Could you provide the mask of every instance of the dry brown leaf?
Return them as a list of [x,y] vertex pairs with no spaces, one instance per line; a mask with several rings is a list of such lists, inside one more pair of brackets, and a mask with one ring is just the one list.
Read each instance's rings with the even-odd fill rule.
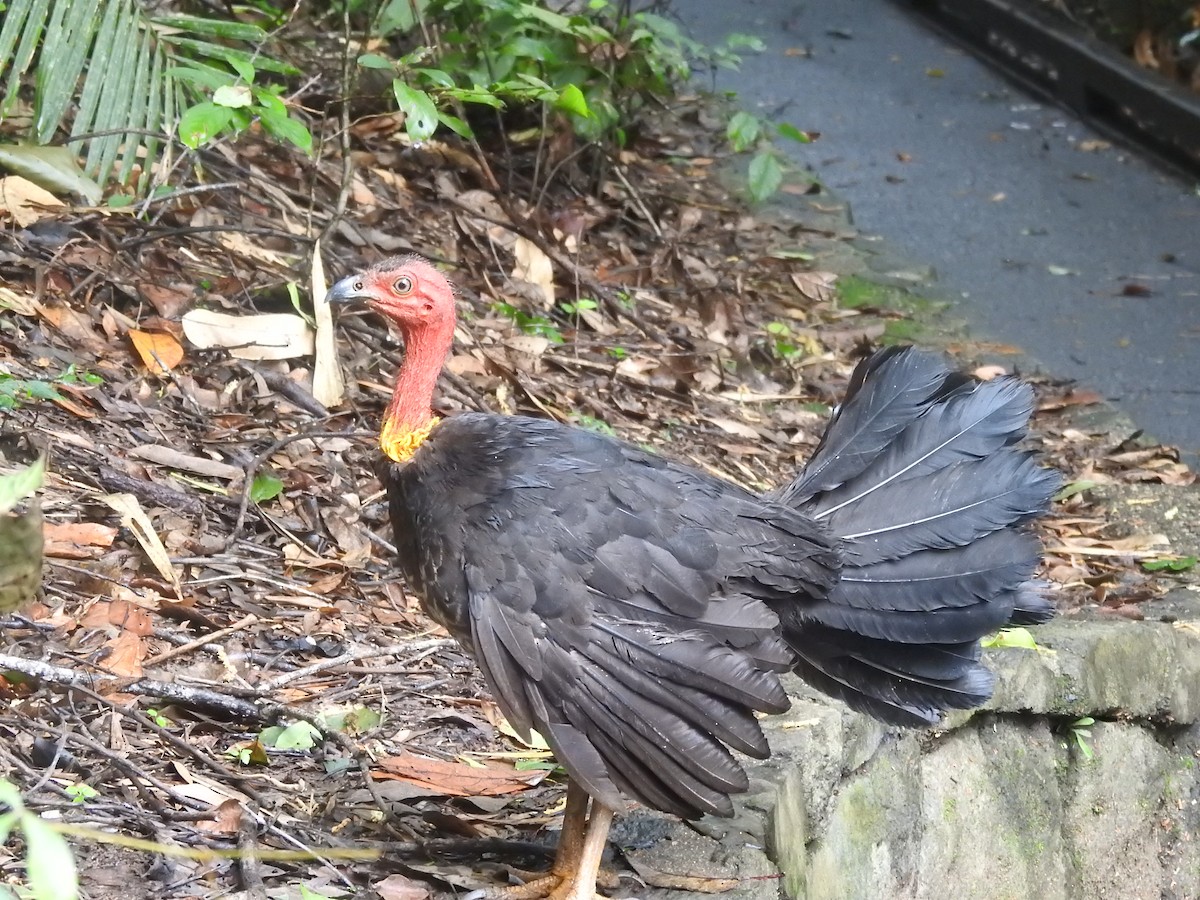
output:
[[136,329],[128,331],[129,337],[142,362],[149,371],[156,374],[166,374],[184,359],[184,350],[176,338],[166,333],[144,331]]
[[751,439],[759,439],[761,436],[758,430],[747,424],[736,420],[718,417],[706,417],[706,420],[712,423],[725,432],[740,437]]
[[424,884],[396,873],[376,882],[371,886],[380,896],[382,900],[425,900],[430,894],[429,888]]
[[104,645],[108,652],[102,663],[104,669],[118,676],[131,677],[141,677],[143,673],[142,663],[146,654],[145,643],[141,636],[132,631],[124,630]]
[[544,770],[519,771],[512,767],[490,763],[477,766],[466,763],[438,760],[406,753],[398,756],[381,758],[372,773],[375,777],[399,780],[444,796],[498,796],[522,791],[540,782],[548,772]]
[[182,318],[184,334],[191,343],[202,349],[226,348],[234,358],[254,360],[272,360],[293,358],[312,354],[314,350],[314,333],[301,316],[284,313],[237,316],[206,310],[193,310]]
[[687,874],[680,874],[665,872],[651,866],[632,854],[625,854],[625,859],[644,882],[649,886],[662,889],[715,894],[730,891],[742,885],[740,879],[734,878]]
[[36,299],[32,294],[18,292],[6,287],[0,287],[0,310],[11,311],[19,315],[32,316],[37,314],[38,306]]
[[310,287],[316,325],[315,346],[315,361],[313,373],[313,397],[326,408],[334,407],[342,403],[345,395],[345,384],[338,361],[332,313],[326,298],[327,286],[321,255],[321,248],[319,240],[314,245],[310,278]]
[[47,523],[43,525],[44,556],[65,559],[84,559],[98,556],[100,550],[111,545],[117,534],[116,528],[98,523]]
[[791,277],[795,286],[804,297],[818,303],[832,303],[836,298],[836,292],[834,288],[838,277],[834,272],[794,272]]
[[171,468],[204,476],[232,480],[240,479],[245,473],[242,468],[208,458],[189,455],[170,447],[159,445],[142,445],[127,450],[127,456],[148,461]]
[[1089,405],[1103,402],[1104,398],[1101,394],[1088,390],[1079,389],[1069,391],[1064,395],[1046,400],[1038,406],[1038,411],[1050,411],[1074,406]]
[[157,571],[171,583],[177,597],[182,597],[182,590],[178,575],[171,564],[169,555],[136,497],[131,494],[123,493],[106,495],[100,499],[121,516],[122,524],[131,530]]
[[192,300],[195,292],[185,286],[174,286],[145,282],[137,285],[138,293],[153,305],[160,316],[167,319],[174,319]]
[[19,227],[26,228],[40,220],[57,214],[56,207],[60,208],[64,205],[62,201],[38,185],[20,176],[9,176],[0,179],[0,211],[7,211]]
[[543,308],[551,309],[555,302],[555,292],[553,268],[550,258],[535,244],[523,237],[518,236],[512,248],[517,262],[511,275],[514,279],[524,281],[534,285],[538,288],[541,295]]

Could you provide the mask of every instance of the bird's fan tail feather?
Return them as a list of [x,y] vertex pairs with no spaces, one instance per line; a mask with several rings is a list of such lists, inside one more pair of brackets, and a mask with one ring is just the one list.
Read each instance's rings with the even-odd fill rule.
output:
[[856,368],[844,400],[835,413],[817,449],[796,480],[773,498],[788,505],[800,505],[817,494],[837,488],[864,472],[902,431],[906,428],[928,407],[930,399],[951,374],[937,357],[892,347],[875,354]]
[[776,497],[821,521],[844,543],[840,580],[822,601],[779,609],[786,639],[799,658],[796,671],[820,689],[886,721],[911,725],[933,722],[944,709],[976,707],[991,695],[991,676],[979,662],[978,639],[1006,624],[1032,624],[1049,618],[1054,609],[1030,580],[1040,557],[1040,542],[1026,530],[1029,522],[1046,511],[1060,481],[1056,472],[1038,467],[1030,455],[1013,447],[1024,435],[1033,404],[1032,390],[1011,378],[985,383],[949,372],[937,357],[908,348],[883,350],[857,367],[846,401],[832,421],[810,465]]

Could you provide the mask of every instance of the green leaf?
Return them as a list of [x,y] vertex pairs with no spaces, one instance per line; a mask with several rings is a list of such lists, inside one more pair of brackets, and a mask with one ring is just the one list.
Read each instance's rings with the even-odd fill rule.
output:
[[42,900],[78,900],[78,877],[74,859],[66,840],[35,815],[26,813],[21,824],[27,847],[26,863],[29,885],[34,896]]
[[758,118],[744,111],[739,111],[732,116],[727,126],[726,134],[730,144],[735,152],[743,152],[753,146],[761,131],[761,125]]
[[286,727],[276,726],[263,730],[259,736],[259,741],[265,746],[269,746],[281,750],[311,750],[322,736],[320,731],[307,721],[299,721]]
[[259,116],[264,128],[274,136],[287,141],[307,153],[311,153],[313,140],[312,135],[303,123],[291,117],[285,110],[281,112],[277,108],[265,106],[259,109]]
[[197,16],[181,15],[154,17],[155,23],[182,31],[248,43],[257,44],[265,42],[269,37],[268,33],[258,26],[223,18],[215,18],[211,19]]
[[807,133],[802,131],[790,123],[779,123],[776,127],[777,133],[781,136],[803,144],[808,144],[812,142],[812,137]]
[[250,86],[244,85],[225,85],[217,89],[214,93],[212,102],[216,105],[233,109],[250,107],[254,101]]
[[210,102],[204,102],[195,105],[186,110],[180,120],[178,130],[180,140],[191,149],[197,149],[222,131],[233,119],[233,109]]
[[283,491],[283,481],[269,474],[259,473],[255,477],[251,487],[250,497],[253,502],[260,503],[273,499]]
[[1144,561],[1142,563],[1143,568],[1148,571],[1159,571],[1168,570],[1172,572],[1185,572],[1195,567],[1200,560],[1197,556],[1186,556]]
[[65,147],[43,147],[27,145],[0,144],[0,165],[12,172],[28,179],[56,195],[77,194],[93,205],[99,203],[103,195],[101,186],[85,175],[80,168],[72,151]]
[[986,648],[999,648],[1035,650],[1039,649],[1034,637],[1025,627],[1003,628],[993,635],[986,637],[981,641],[981,645]]
[[430,68],[417,68],[413,70],[420,74],[430,82],[433,86],[444,88],[453,88],[455,85],[453,78],[443,70]]
[[438,113],[434,102],[426,92],[413,88],[401,80],[397,79],[393,81],[393,90],[398,106],[405,114],[405,130],[413,140],[419,142],[427,140],[435,133],[438,122]]
[[568,84],[559,94],[555,106],[575,115],[586,118],[592,115],[582,91],[575,84]]
[[752,199],[756,202],[761,202],[774,195],[782,182],[783,172],[778,161],[770,151],[762,151],[754,157],[749,166],[749,188]]
[[473,131],[466,122],[455,116],[440,111],[439,116],[439,122],[449,128],[463,138],[470,139],[473,135]]
[[393,63],[387,58],[379,54],[373,53],[367,53],[359,56],[357,60],[358,64],[364,68],[377,69],[394,69]]
[[41,456],[32,464],[23,470],[7,475],[0,476],[0,514],[7,514],[21,501],[30,496],[42,486],[46,470],[46,456]]
[[166,74],[175,79],[186,82],[211,91],[215,91],[223,86],[232,84],[234,80],[230,73],[217,70],[207,66],[189,65],[168,67]]

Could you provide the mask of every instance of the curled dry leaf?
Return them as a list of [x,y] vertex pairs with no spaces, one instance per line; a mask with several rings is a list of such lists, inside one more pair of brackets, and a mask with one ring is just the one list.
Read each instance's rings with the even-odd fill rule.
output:
[[371,771],[374,777],[400,780],[442,796],[497,796],[522,791],[540,782],[548,773],[544,770],[517,771],[514,767],[490,763],[477,765],[433,759],[406,753],[401,755],[383,758],[378,761],[379,766]]
[[68,523],[47,523],[43,525],[44,556],[63,559],[84,559],[98,556],[100,550],[109,548],[119,531],[111,526],[90,522]]
[[142,362],[149,371],[155,374],[165,374],[177,366],[184,359],[184,349],[171,334],[134,329],[129,331],[129,337]]
[[19,315],[32,316],[37,314],[38,306],[34,295],[27,293],[21,293],[5,287],[0,287],[0,310],[11,311]]
[[421,883],[397,873],[389,876],[373,884],[372,888],[384,900],[425,900],[430,894],[429,887]]
[[312,354],[315,346],[314,333],[301,316],[284,313],[237,316],[206,310],[193,310],[182,318],[184,334],[190,342],[200,349],[225,348],[236,358],[254,360],[272,360],[293,358]]
[[314,316],[316,324],[315,347],[315,361],[313,375],[313,397],[326,408],[342,404],[345,392],[344,380],[338,362],[332,312],[326,299],[327,287],[322,261],[320,241],[314,245],[310,278],[310,288],[314,306]]
[[137,498],[131,494],[123,493],[106,495],[100,499],[120,515],[123,525],[131,530],[157,571],[171,583],[177,597],[182,597],[182,590],[178,575],[172,566],[169,555]]
[[240,479],[245,473],[242,468],[208,458],[193,456],[163,445],[142,445],[126,451],[129,457],[146,460],[163,466],[204,476],[232,480]]
[[0,179],[0,211],[7,211],[18,226],[25,228],[44,218],[57,214],[57,209],[63,206],[63,202],[45,189],[22,177],[13,175]]
[[518,236],[513,246],[516,263],[512,275],[513,279],[531,283],[538,288],[544,309],[553,308],[555,301],[555,293],[553,267],[550,259],[537,245],[523,237]]
[[819,303],[832,303],[836,298],[835,286],[838,277],[835,273],[819,271],[815,272],[794,272],[791,277],[794,284],[804,298]]

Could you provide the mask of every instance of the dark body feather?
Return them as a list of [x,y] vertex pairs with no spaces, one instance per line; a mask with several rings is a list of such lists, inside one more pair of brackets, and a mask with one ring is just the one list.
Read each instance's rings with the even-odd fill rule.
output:
[[791,668],[818,688],[890,723],[917,725],[934,721],[943,709],[977,706],[991,694],[991,675],[979,663],[979,637],[1007,623],[1043,621],[1052,609],[1029,583],[1041,549],[1023,525],[1045,510],[1059,481],[1012,446],[1023,434],[1033,399],[1028,387],[1007,379],[983,384],[948,371],[937,358],[911,350],[884,350],[862,364],[812,461],[792,484],[766,497],[596,433],[537,419],[469,413],[441,422],[409,463],[384,467],[401,568],[423,597],[428,612],[472,650],[513,726],[541,731],[570,775],[603,804],[618,808],[622,794],[684,817],[732,812],[729,795],[747,788],[746,775],[728,748],[762,758],[770,752],[753,712],[781,712],[789,705],[778,676]]

